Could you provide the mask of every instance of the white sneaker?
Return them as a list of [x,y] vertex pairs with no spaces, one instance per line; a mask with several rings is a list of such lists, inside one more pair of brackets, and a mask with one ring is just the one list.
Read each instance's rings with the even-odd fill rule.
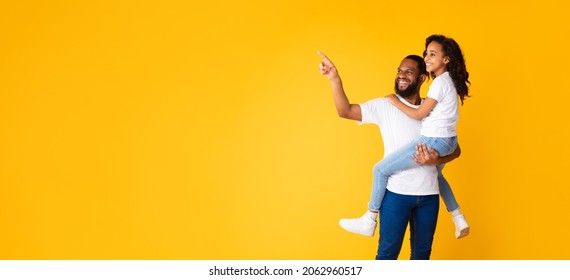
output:
[[468,235],[470,231],[470,228],[463,214],[452,217],[452,218],[456,228],[455,235],[456,239],[462,238]]
[[369,218],[366,214],[359,218],[347,219],[341,219],[338,224],[344,229],[350,232],[370,237],[374,235],[376,228],[377,222]]

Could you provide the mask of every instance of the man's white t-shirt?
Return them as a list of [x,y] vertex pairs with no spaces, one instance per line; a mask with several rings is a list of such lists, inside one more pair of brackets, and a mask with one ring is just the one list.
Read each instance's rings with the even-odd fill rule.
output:
[[[375,124],[379,126],[382,136],[384,144],[384,157],[395,151],[401,147],[419,138],[422,123],[409,117],[392,105],[389,101],[384,98],[377,98],[364,103],[360,105],[362,113],[362,120],[358,124]],[[427,165],[417,167],[397,172],[389,177],[387,188],[392,192],[404,195],[428,195],[439,194],[437,182],[437,171],[435,166]],[[416,108],[419,107],[409,103],[404,99],[398,96],[401,101],[408,106]]]
[[457,136],[456,128],[459,117],[458,106],[458,96],[452,79],[448,71],[434,79],[427,93],[427,97],[434,99],[438,102],[436,106],[432,110],[427,117],[422,120],[422,124],[421,135],[429,137],[441,137],[443,138]]

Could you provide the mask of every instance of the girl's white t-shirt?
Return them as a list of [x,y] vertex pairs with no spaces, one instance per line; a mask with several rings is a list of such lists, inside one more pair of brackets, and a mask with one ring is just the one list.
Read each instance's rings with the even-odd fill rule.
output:
[[434,99],[438,102],[432,111],[422,121],[421,135],[429,137],[452,137],[457,135],[456,130],[457,122],[459,118],[458,105],[458,96],[452,79],[448,72],[446,72],[434,79],[427,93],[427,97]]

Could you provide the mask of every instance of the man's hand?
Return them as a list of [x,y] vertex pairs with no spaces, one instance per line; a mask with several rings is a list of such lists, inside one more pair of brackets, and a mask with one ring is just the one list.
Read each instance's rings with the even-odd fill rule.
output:
[[323,61],[319,63],[319,67],[320,73],[328,79],[331,80],[335,79],[339,77],[337,70],[333,63],[321,52],[317,50],[317,54],[323,59]]
[[421,165],[438,165],[439,163],[439,154],[436,149],[431,148],[427,148],[425,144],[424,145],[423,143],[416,146],[416,155],[412,157],[416,163],[420,164]]

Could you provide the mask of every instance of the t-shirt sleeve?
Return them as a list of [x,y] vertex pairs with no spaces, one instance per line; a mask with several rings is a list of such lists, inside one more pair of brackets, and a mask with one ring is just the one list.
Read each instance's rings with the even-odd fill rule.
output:
[[362,120],[357,123],[360,124],[380,124],[381,120],[380,116],[383,109],[384,101],[386,101],[381,98],[377,98],[358,105],[361,107]]
[[434,99],[440,103],[443,99],[445,95],[449,90],[448,88],[449,86],[443,79],[439,79],[435,78],[432,84],[429,89],[427,95],[427,97]]

